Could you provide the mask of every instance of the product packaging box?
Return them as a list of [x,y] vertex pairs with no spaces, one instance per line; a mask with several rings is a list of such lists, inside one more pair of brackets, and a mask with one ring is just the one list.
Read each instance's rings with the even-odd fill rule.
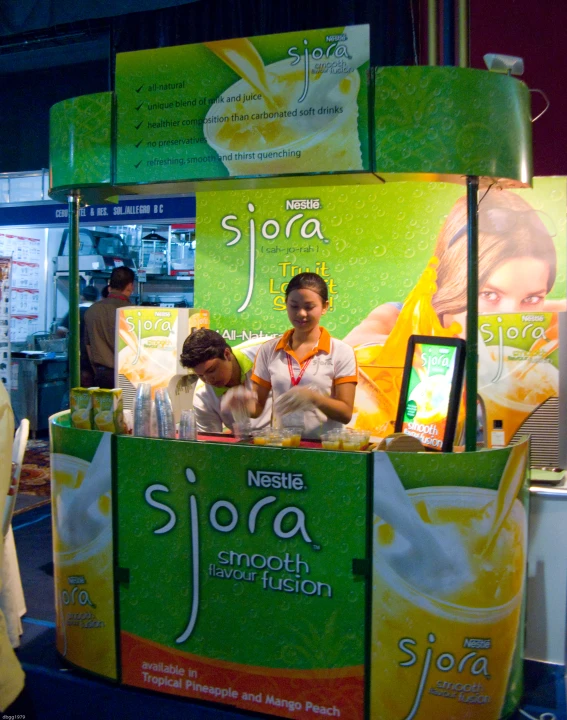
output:
[[87,388],[78,387],[70,389],[70,399],[71,423],[73,427],[81,429],[93,429],[93,416],[92,393],[91,389]]
[[92,391],[92,400],[93,428],[102,431],[111,432],[120,434],[124,432],[122,393],[121,389],[97,389]]

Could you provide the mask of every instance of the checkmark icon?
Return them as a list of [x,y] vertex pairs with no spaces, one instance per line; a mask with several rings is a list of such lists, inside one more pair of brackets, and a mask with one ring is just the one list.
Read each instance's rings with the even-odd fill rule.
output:
[[143,105],[145,103],[143,102],[141,103],[135,108],[137,112],[138,111],[139,111]]
[[144,86],[145,85],[142,85],[134,91],[136,91],[136,93],[139,93],[142,89]]
[[143,139],[141,140],[137,143],[135,145],[136,149],[137,147],[138,149],[143,141]]
[[139,124],[134,126],[136,130],[140,129],[140,128],[143,123],[143,119]]
[[137,170],[138,169],[142,161],[137,162],[139,163],[134,164],[134,166]]

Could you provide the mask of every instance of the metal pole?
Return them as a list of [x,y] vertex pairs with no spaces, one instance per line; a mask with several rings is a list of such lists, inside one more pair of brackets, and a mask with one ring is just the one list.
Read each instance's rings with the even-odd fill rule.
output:
[[467,451],[475,451],[477,444],[477,392],[478,352],[478,195],[479,179],[475,176],[467,176],[467,209],[468,213],[467,254],[467,321],[466,325],[467,337],[467,345],[465,370],[466,392],[466,411],[465,446]]
[[446,66],[455,66],[455,13],[454,0],[443,0],[442,31],[443,44],[442,59],[442,64]]
[[80,313],[79,309],[80,295],[79,272],[79,229],[80,207],[80,195],[68,195],[69,237],[69,326],[68,346],[69,368],[69,382],[71,388],[80,386]]
[[437,66],[438,31],[437,0],[428,0],[428,64],[431,66]]
[[459,66],[466,69],[469,65],[469,31],[468,27],[469,21],[469,0],[458,0],[458,56]]

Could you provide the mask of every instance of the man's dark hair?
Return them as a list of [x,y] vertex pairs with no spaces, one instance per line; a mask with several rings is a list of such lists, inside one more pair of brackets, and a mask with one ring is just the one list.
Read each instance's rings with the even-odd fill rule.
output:
[[112,270],[109,282],[109,286],[112,290],[116,290],[120,291],[125,289],[130,283],[133,283],[135,279],[135,275],[132,269],[127,267],[121,266]]
[[87,285],[84,289],[81,294],[86,301],[90,301],[95,302],[98,298],[98,291],[96,287],[92,285]]
[[215,358],[223,359],[226,348],[230,348],[228,344],[220,334],[210,329],[197,329],[188,336],[184,342],[180,359],[181,365],[187,368],[193,368],[208,360]]

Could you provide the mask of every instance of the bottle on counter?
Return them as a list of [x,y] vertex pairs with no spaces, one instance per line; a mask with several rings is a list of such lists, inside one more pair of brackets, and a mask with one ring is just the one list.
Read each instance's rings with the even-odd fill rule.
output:
[[493,422],[493,428],[491,434],[491,448],[505,447],[506,444],[505,439],[505,433],[503,427],[503,421],[496,418]]

